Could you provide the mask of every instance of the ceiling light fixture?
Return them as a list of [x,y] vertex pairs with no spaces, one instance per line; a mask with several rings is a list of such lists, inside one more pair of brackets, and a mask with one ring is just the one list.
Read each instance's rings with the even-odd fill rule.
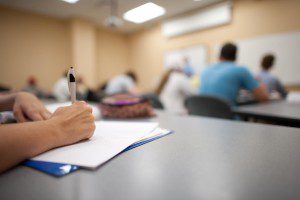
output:
[[71,4],[74,4],[78,2],[80,0],[60,0]]
[[143,23],[150,20],[165,14],[165,12],[166,12],[164,8],[155,4],[151,2],[145,4],[128,11],[125,13],[124,13],[123,17],[125,20],[133,22],[138,24]]

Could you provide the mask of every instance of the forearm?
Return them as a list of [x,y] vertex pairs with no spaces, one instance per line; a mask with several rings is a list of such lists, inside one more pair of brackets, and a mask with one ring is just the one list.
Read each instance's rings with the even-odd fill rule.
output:
[[12,110],[15,99],[17,93],[11,93],[13,94],[9,94],[0,96],[0,112],[6,111],[10,111]]
[[16,124],[4,125],[0,126],[0,173],[17,164],[21,162],[26,159],[30,158],[39,154],[55,147],[58,142],[55,134],[55,127],[51,127],[51,125],[46,121],[42,121],[38,122],[32,122]]
[[260,86],[252,91],[253,93],[254,98],[258,101],[261,102],[267,101],[269,100],[269,96],[267,91],[265,87],[262,85],[260,85]]

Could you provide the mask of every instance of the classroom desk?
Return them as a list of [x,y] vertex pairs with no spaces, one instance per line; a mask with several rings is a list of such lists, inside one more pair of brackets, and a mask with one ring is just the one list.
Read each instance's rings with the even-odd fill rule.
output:
[[66,200],[83,199],[92,200],[96,199],[113,200],[117,199],[128,200],[161,200],[170,199],[174,200],[205,199],[251,200],[268,199],[300,199],[300,177],[299,173],[300,165],[300,129],[286,127],[247,123],[208,118],[187,116],[183,117],[173,116],[163,112],[159,112],[158,118],[152,120],[158,120],[161,127],[172,129],[175,133],[122,154],[113,159],[94,171],[82,170],[61,178],[56,178],[23,166],[19,166],[3,174],[0,178],[0,199],[47,200],[53,199]]
[[247,120],[247,119],[252,118],[258,120],[264,120],[268,122],[274,123],[279,125],[283,125],[296,127],[300,127],[300,104],[298,103],[289,103],[285,101],[277,101],[273,102],[259,104],[243,106],[236,107],[233,112],[238,115]]

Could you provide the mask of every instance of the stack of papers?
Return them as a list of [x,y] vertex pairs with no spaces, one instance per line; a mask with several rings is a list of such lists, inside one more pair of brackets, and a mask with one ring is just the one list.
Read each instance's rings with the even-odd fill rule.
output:
[[116,122],[103,121],[99,122],[96,122],[96,128],[93,137],[89,140],[85,141],[75,144],[67,146],[54,149],[33,158],[31,160],[48,162],[69,164],[83,167],[92,169],[97,167],[104,163],[118,154],[131,145],[140,142],[169,133],[169,131],[158,128],[158,123],[150,122]]

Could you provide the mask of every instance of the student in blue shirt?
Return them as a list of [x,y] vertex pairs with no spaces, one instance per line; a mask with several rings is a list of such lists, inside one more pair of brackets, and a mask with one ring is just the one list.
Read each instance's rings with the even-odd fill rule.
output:
[[235,105],[238,93],[240,89],[245,89],[251,91],[256,100],[260,101],[264,101],[268,100],[268,94],[265,88],[257,82],[246,67],[239,66],[234,63],[236,59],[237,51],[237,46],[231,43],[227,43],[222,47],[220,55],[220,62],[208,67],[202,72],[200,80],[201,80],[200,88],[199,93],[202,95],[208,95],[217,97],[228,101],[231,105]]
[[271,54],[268,54],[264,56],[261,61],[261,66],[262,70],[258,75],[259,80],[263,82],[266,86],[269,93],[276,92],[280,94],[281,98],[285,98],[287,96],[287,92],[284,87],[279,80],[270,73],[270,72],[273,67],[275,60],[275,56]]

